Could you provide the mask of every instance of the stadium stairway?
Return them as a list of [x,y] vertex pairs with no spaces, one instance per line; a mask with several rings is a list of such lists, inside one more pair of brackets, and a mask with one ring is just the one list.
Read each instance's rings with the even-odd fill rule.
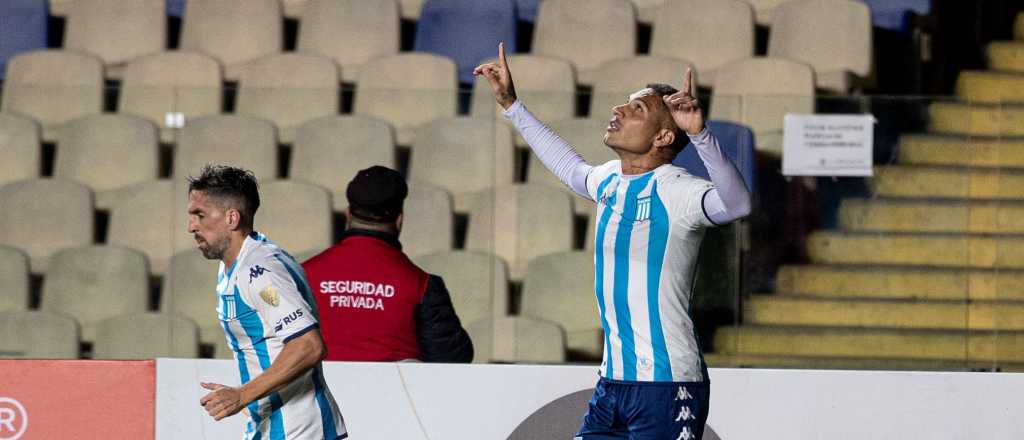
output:
[[843,200],[839,207],[839,230],[817,231],[808,236],[807,249],[812,264],[779,268],[774,294],[754,295],[744,300],[741,325],[718,329],[707,361],[713,366],[943,370],[981,370],[1024,371],[1024,16],[1021,12],[1015,24],[1015,41],[989,44],[989,70],[960,72],[955,96],[931,103],[929,133],[903,135],[895,165],[877,167],[870,183],[873,198]]

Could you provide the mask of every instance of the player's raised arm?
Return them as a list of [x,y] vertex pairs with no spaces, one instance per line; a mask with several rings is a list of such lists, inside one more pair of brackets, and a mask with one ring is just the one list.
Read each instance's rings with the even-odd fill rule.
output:
[[508,109],[517,99],[511,75],[509,68],[503,43],[499,43],[498,50],[498,61],[494,63],[487,63],[480,65],[473,70],[474,75],[482,75],[488,80],[497,103],[504,109]]
[[683,88],[675,94],[663,98],[669,108],[673,119],[677,126],[686,132],[707,169],[714,187],[704,199],[704,209],[710,220],[719,225],[726,224],[748,215],[751,209],[750,193],[742,177],[731,161],[723,154],[716,138],[706,129],[703,114],[696,96],[696,85],[693,79],[692,70],[688,68],[684,77]]

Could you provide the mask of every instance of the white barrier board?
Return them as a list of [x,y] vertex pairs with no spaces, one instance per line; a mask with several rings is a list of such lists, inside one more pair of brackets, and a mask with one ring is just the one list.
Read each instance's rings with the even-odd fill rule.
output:
[[783,174],[789,176],[871,176],[873,172],[873,132],[875,120],[872,115],[816,115],[788,114],[784,117]]

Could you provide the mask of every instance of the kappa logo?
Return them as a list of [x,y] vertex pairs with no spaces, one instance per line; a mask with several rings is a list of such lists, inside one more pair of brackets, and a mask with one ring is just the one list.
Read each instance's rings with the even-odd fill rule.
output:
[[677,395],[675,399],[677,401],[683,401],[688,400],[693,398],[693,397],[684,386],[680,386],[677,392]]
[[4,397],[0,397],[0,440],[19,440],[25,433],[28,426],[28,413],[22,404],[13,398]]
[[254,265],[250,270],[249,277],[249,283],[263,275],[266,272],[270,272],[269,270],[262,267],[258,265]]
[[680,411],[675,420],[677,422],[691,420],[696,419],[696,416],[693,415],[691,410],[689,407],[683,406]]
[[676,440],[690,440],[696,438],[693,433],[690,429],[689,427],[684,427],[680,434],[677,438]]

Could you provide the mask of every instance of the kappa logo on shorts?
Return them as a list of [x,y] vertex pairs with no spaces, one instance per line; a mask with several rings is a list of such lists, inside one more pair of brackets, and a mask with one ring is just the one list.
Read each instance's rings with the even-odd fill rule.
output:
[[693,397],[684,386],[680,386],[677,392],[677,395],[675,399],[677,401],[683,400],[682,401],[688,400],[693,398]]
[[262,267],[258,265],[256,265],[250,269],[249,279],[249,283],[263,275],[266,272],[270,272],[269,270]]
[[680,411],[675,420],[676,422],[696,419],[696,416],[693,415],[689,407],[683,406]]
[[693,433],[690,429],[689,427],[684,427],[680,434],[677,438],[676,440],[690,440],[696,438]]

